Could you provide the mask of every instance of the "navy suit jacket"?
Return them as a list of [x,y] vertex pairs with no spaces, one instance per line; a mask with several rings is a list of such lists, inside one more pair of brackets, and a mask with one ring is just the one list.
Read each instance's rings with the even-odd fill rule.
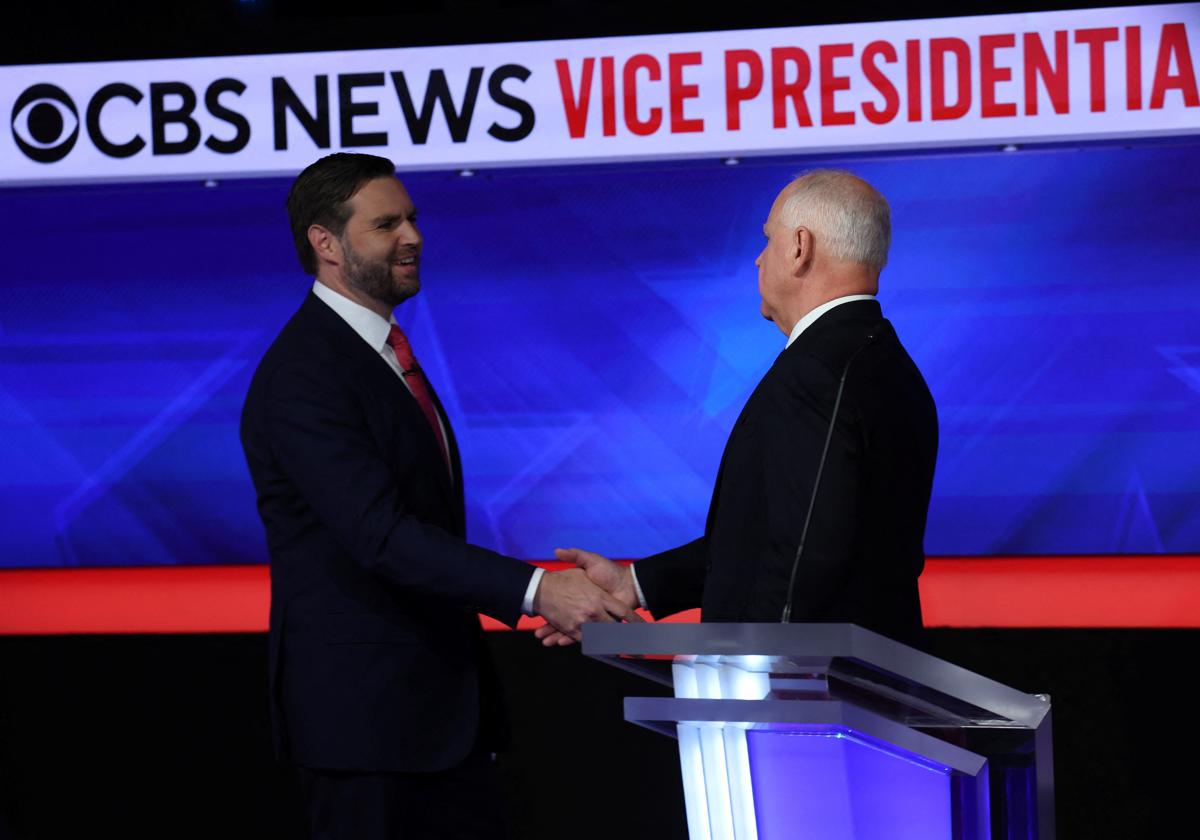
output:
[[[270,657],[271,710],[277,750],[303,766],[344,770],[421,772],[453,767],[476,745],[483,718],[483,739],[493,748],[503,740],[503,722],[492,717],[502,705],[476,616],[479,611],[515,625],[533,571],[527,564],[466,543],[462,482],[451,481],[438,442],[419,406],[391,367],[334,311],[311,293],[265,354],[251,382],[242,417],[241,436],[267,538],[271,564]],[[443,411],[455,476],[461,476],[457,446]]]
[[637,575],[650,609],[661,615],[701,606],[703,621],[779,622],[840,378],[853,353],[863,348],[850,367],[794,589],[792,621],[854,623],[903,641],[916,642],[922,626],[917,580],[924,563],[923,539],[936,459],[937,421],[934,401],[923,378],[874,300],[843,303],[818,318],[781,354],[750,396],[727,441],[710,506],[704,536],[686,545],[636,562]]

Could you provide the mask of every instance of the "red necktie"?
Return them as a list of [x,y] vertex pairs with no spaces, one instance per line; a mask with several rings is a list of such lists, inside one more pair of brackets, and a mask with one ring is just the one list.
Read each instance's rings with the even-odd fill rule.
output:
[[425,416],[438,442],[448,469],[450,465],[447,445],[425,377],[415,358],[411,347],[406,337],[397,325],[392,324],[387,341],[392,348],[403,373],[405,381]]

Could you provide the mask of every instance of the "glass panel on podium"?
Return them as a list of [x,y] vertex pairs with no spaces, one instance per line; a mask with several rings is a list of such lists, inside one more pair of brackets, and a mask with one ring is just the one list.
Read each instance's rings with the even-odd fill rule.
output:
[[939,838],[954,840],[1054,840],[1053,783],[1049,698],[1023,693],[853,625],[813,624],[596,624],[584,629],[584,653],[675,688],[672,698],[625,698],[625,719],[678,739],[690,837],[744,840],[807,837],[864,840]]

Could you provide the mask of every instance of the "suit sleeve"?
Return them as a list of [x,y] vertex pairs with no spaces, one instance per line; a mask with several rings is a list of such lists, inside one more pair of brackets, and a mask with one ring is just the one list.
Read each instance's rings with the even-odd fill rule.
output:
[[267,386],[262,413],[263,431],[279,466],[358,565],[402,588],[425,595],[440,597],[515,625],[533,570],[525,563],[473,545],[437,527],[419,521],[403,507],[394,476],[371,438],[361,405],[351,388],[297,366],[281,365]]
[[804,522],[807,515],[835,401],[839,376],[815,358],[805,357],[769,391],[770,404],[760,427],[763,480],[766,502],[765,569],[757,602],[765,614],[747,617],[751,620],[779,620],[802,535],[805,541],[793,588],[792,621],[819,621],[826,618],[825,611],[848,582],[854,566],[855,531],[871,525],[858,520],[861,501],[861,452],[859,422],[849,400],[843,397],[818,486],[808,531],[804,536]]
[[703,537],[684,545],[637,561],[634,565],[649,610],[658,618],[701,606],[708,563],[707,541]]

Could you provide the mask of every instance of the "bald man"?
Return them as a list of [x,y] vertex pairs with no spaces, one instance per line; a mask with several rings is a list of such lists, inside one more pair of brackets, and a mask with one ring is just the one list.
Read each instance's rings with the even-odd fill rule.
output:
[[[875,300],[890,241],[890,213],[886,199],[867,183],[846,171],[818,170],[799,177],[778,194],[762,229],[767,241],[756,261],[762,314],[787,337],[786,346],[751,395],[728,437],[702,538],[623,568],[588,550],[560,549],[557,556],[584,567],[592,579],[629,605],[646,607],[659,617],[699,606],[705,622],[850,622],[905,642],[917,642],[922,624],[917,582],[924,563],[923,540],[937,449],[937,413],[928,387]],[[567,644],[571,640],[547,628],[538,633],[545,644]]]

